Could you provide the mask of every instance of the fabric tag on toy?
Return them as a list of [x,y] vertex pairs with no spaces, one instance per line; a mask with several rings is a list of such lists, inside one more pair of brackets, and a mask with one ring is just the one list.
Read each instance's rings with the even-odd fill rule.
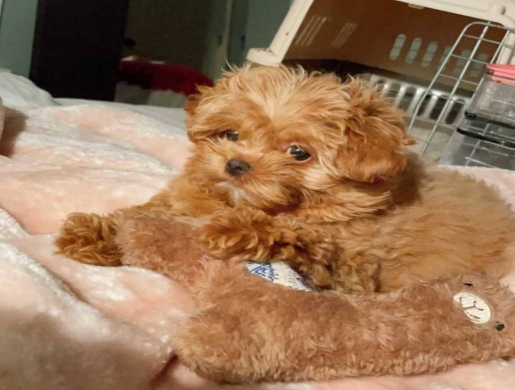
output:
[[247,262],[247,268],[250,273],[261,277],[271,282],[298,290],[309,291],[314,291],[308,285],[304,278],[291,268],[290,266],[283,262],[264,263],[252,262]]
[[466,315],[473,323],[478,324],[482,324],[487,323],[491,319],[492,315],[491,309],[486,301],[480,297],[474,294],[467,292],[461,292],[454,295],[454,300],[463,310]]

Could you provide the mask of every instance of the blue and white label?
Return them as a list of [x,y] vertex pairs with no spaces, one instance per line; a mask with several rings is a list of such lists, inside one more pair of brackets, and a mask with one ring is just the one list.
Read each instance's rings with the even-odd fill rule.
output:
[[265,263],[249,262],[247,264],[247,268],[250,273],[261,277],[271,282],[295,289],[305,291],[314,291],[309,287],[308,287],[304,279],[286,263],[282,262]]

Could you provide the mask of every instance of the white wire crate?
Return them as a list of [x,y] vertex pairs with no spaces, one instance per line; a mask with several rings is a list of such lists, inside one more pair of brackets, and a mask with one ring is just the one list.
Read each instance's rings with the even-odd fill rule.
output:
[[[470,101],[470,97],[458,94],[451,97],[444,89],[433,88],[430,94],[427,94],[427,86],[375,74],[363,75],[368,80],[370,85],[375,87],[398,108],[406,112],[406,119],[409,124],[413,117],[417,115],[417,120],[408,130],[411,136],[417,140],[417,144],[411,147],[415,151],[424,156],[427,161],[439,161],[442,152],[449,141],[455,128],[463,115],[466,107]],[[432,128],[442,113],[442,117],[438,126],[438,130],[428,139]],[[452,104],[445,105],[450,98]],[[427,148],[423,148],[426,143],[431,145]],[[424,102],[418,108],[419,101]]]
[[[512,147],[487,140],[485,137],[470,137],[456,132],[459,122],[464,118],[463,114],[470,102],[469,98],[462,95],[463,91],[472,92],[476,90],[481,80],[478,76],[482,77],[486,69],[486,64],[500,62],[498,57],[503,56],[508,59],[512,58],[515,45],[513,44],[514,29],[487,22],[472,22],[464,28],[436,73],[433,79],[420,97],[414,110],[407,131],[419,140],[419,153],[427,159],[436,159],[442,151],[442,138],[449,134],[447,145],[439,160],[442,164],[465,165],[494,166],[511,169],[515,168],[511,162],[515,157],[515,151]],[[428,121],[425,104],[429,100],[434,100],[436,97],[442,101],[440,112],[433,116],[434,121]],[[449,73],[449,64],[456,59],[462,61],[463,67],[459,73]],[[489,45],[495,48],[491,57],[478,56],[483,45]],[[461,107],[457,118],[452,122],[448,120],[448,113],[452,111],[458,103]],[[443,84],[442,80],[454,82],[443,95],[438,86]],[[473,44],[471,50],[465,53],[460,49],[465,41]],[[471,68],[480,71],[471,77]],[[496,37],[502,36],[499,40],[490,38],[494,32]],[[485,126],[484,133],[489,130]]]

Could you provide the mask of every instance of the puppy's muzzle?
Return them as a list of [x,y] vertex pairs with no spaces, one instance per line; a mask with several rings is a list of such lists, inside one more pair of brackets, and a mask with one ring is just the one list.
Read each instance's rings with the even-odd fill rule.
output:
[[232,176],[239,176],[243,175],[248,172],[252,169],[251,165],[247,162],[232,158],[226,164],[225,169],[228,174]]

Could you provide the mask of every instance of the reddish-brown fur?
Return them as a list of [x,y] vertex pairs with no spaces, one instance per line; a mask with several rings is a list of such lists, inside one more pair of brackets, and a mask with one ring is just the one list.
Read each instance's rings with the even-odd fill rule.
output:
[[[515,303],[513,293],[488,276],[467,275],[411,285],[387,294],[358,294],[342,296],[333,292],[306,292],[287,288],[246,272],[243,265],[206,257],[197,238],[198,230],[197,221],[164,213],[127,218],[120,224],[116,240],[123,252],[122,263],[156,271],[187,286],[199,309],[186,319],[183,327],[173,336],[172,345],[181,362],[202,376],[221,382],[240,383],[262,381],[322,381],[349,376],[380,375],[410,375],[443,371],[461,363],[482,362],[515,354]],[[482,324],[473,324],[453,298],[459,292],[473,293],[487,301],[492,313],[490,320]]]
[[[159,211],[197,218],[202,225],[201,238],[210,254],[223,259],[241,261],[252,259],[262,261],[284,260],[309,277],[322,289],[335,289],[345,293],[354,292],[390,291],[413,282],[439,276],[478,272],[500,279],[511,268],[514,260],[515,218],[510,208],[494,190],[481,183],[451,171],[426,171],[417,157],[407,152],[405,147],[414,141],[406,135],[401,115],[375,91],[353,80],[343,83],[335,75],[307,74],[300,70],[262,67],[242,69],[227,73],[214,88],[202,88],[200,94],[188,104],[188,135],[195,144],[193,154],[186,165],[184,174],[171,182],[169,188],[144,205],[103,217],[83,214],[71,215],[65,223],[57,243],[62,253],[85,263],[114,264],[120,263],[121,255],[114,239],[118,217],[144,216]],[[226,162],[233,158],[246,161],[253,169],[242,176],[232,177],[225,172]],[[293,144],[312,154],[310,160],[299,162],[285,151]],[[240,139],[234,142],[222,136],[227,129],[238,131]]]

